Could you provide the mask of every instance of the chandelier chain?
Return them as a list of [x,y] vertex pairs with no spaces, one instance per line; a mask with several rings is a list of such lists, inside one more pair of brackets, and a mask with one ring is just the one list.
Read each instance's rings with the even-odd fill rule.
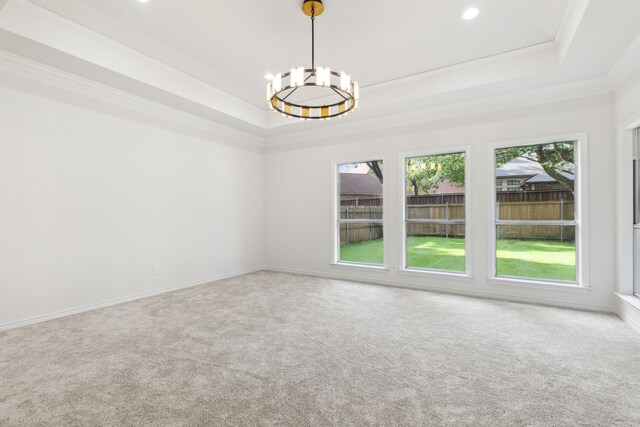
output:
[[312,69],[316,70],[315,69],[315,33],[314,29],[315,17],[315,8],[312,8],[311,11],[312,34]]

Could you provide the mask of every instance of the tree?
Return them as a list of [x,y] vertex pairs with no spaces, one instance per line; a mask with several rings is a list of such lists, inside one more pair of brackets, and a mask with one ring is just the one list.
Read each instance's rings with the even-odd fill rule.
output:
[[437,188],[440,183],[446,180],[453,184],[460,186],[464,186],[465,182],[465,157],[464,153],[455,153],[451,154],[435,155],[407,159],[406,169],[407,179],[416,197],[420,192],[427,193],[433,188]]
[[379,179],[380,183],[383,184],[383,173],[381,167],[381,161],[370,161],[365,163],[367,164],[367,165],[378,179]]
[[565,141],[546,144],[506,148],[496,149],[496,167],[500,167],[516,158],[521,157],[540,164],[544,170],[548,175],[567,188],[573,193],[574,189],[574,179],[571,177],[574,175],[575,153],[575,145],[573,141]]
[[[574,175],[575,145],[573,141],[563,141],[548,144],[503,148],[496,149],[496,167],[500,167],[519,157],[538,163],[547,174],[572,192],[574,191],[574,181],[572,177]],[[465,153],[455,153],[451,154],[432,155],[407,159],[406,170],[408,185],[416,196],[422,193],[427,193],[442,182],[446,180],[453,184],[461,187],[465,185]],[[383,183],[383,174],[380,161],[365,162],[377,178]]]

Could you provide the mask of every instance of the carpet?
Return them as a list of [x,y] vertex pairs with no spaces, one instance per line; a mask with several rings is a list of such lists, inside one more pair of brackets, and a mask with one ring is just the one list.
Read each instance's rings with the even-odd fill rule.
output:
[[402,289],[263,271],[0,333],[0,426],[88,425],[168,425],[175,426],[234,425],[286,426],[503,425],[640,425],[640,336],[614,315]]

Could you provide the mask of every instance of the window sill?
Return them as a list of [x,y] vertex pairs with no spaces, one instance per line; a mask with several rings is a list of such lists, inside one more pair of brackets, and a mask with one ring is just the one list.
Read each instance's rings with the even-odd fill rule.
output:
[[384,266],[380,266],[363,264],[349,263],[342,263],[344,262],[337,263],[335,262],[330,264],[331,267],[359,270],[376,271],[380,271],[387,272],[389,269]]
[[399,269],[398,273],[405,275],[415,276],[422,277],[429,277],[445,279],[454,280],[470,281],[473,280],[473,276],[463,272],[459,273],[453,272],[449,272],[434,270],[421,270],[415,269],[405,268],[403,269]]
[[486,280],[490,283],[495,285],[510,286],[521,288],[528,288],[549,290],[580,293],[588,293],[592,289],[576,284],[569,284],[557,282],[551,282],[522,279],[497,277],[490,277]]
[[615,293],[618,298],[632,307],[637,310],[640,311],[640,298],[634,295]]

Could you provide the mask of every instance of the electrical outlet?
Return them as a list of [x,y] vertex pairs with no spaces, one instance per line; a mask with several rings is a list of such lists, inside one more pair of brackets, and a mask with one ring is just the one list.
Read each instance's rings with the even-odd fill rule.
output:
[[158,274],[159,276],[159,267],[158,265],[154,265],[153,268],[153,275],[157,276]]

